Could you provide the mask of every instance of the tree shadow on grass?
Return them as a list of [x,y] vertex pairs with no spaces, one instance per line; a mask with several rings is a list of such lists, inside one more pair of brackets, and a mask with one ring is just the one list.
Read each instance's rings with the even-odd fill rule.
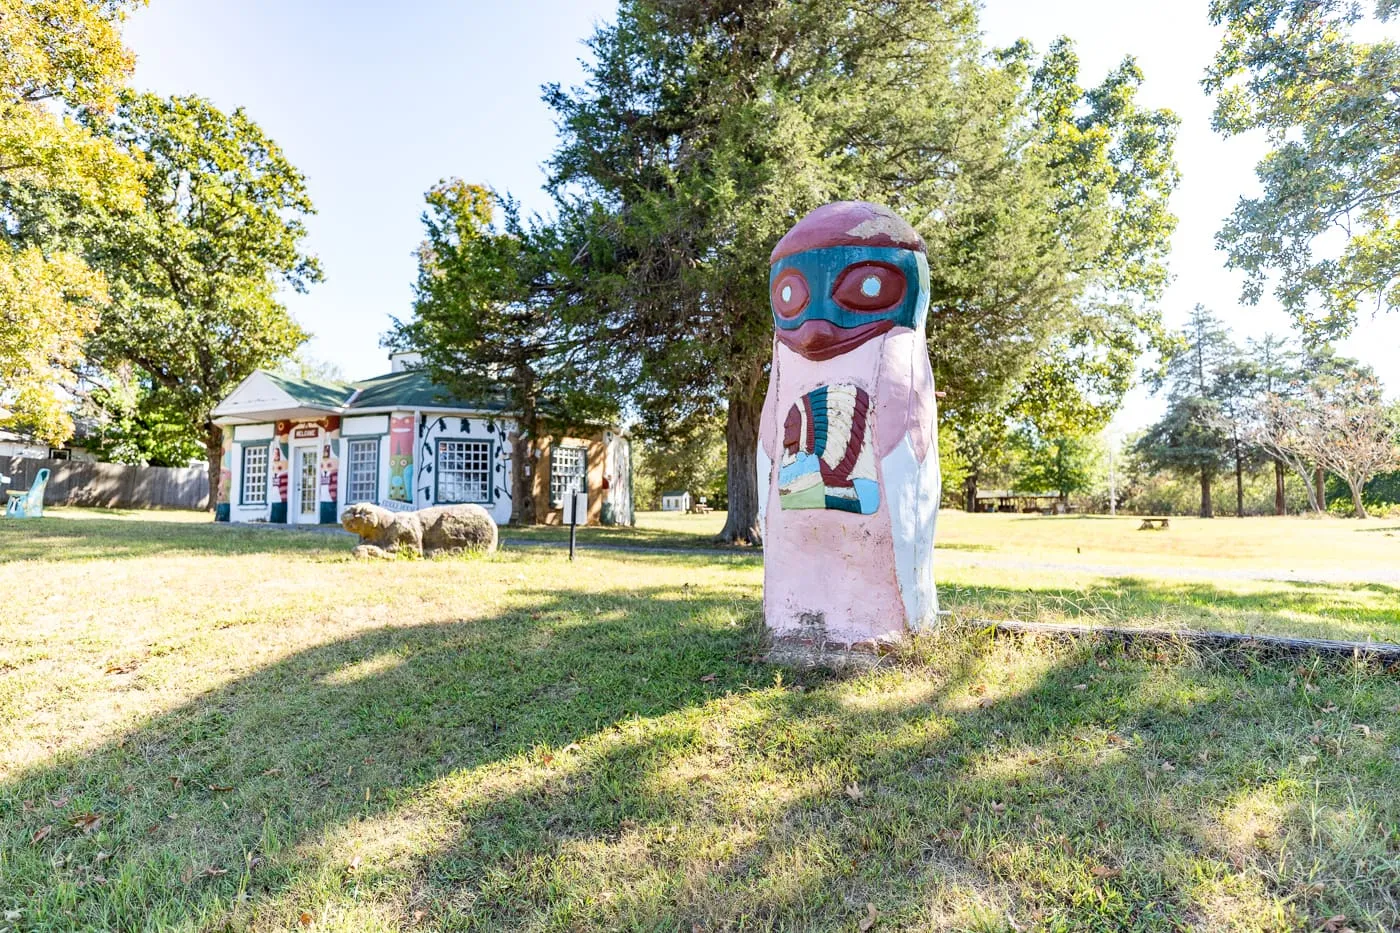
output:
[[[1078,929],[1162,929],[1189,924],[1202,909],[1201,872],[1228,875],[1264,901],[1292,895],[1231,865],[1203,825],[1212,800],[1283,777],[1329,690],[1261,712],[1242,674],[1073,648],[1042,653],[962,635],[919,649],[904,665],[858,678],[784,674],[755,663],[757,604],[715,587],[650,588],[627,592],[535,591],[529,608],[466,621],[381,629],[306,650],[158,716],[108,744],[39,764],[0,784],[0,905],[36,928],[287,927],[334,904],[401,925],[485,929],[850,929],[877,902],[883,929],[967,927],[985,911],[987,929],[1002,929],[1011,915]],[[1348,758],[1348,784],[1314,791],[1327,804],[1400,777],[1371,758]],[[1222,760],[1196,774],[1194,752],[1220,744]],[[102,817],[89,832],[67,820],[88,813]],[[1171,778],[1161,761],[1184,763]]]
[[1015,618],[1035,620],[1046,614],[1071,621],[1111,625],[1175,627],[1305,637],[1400,642],[1400,587],[1378,584],[1344,584],[1279,581],[1258,582],[1259,589],[1237,592],[1204,582],[1164,582],[1131,577],[1106,578],[1085,587],[1033,588],[955,584],[940,586],[941,604],[961,618]]
[[349,553],[357,541],[351,536],[276,527],[213,523],[147,522],[130,520],[85,518],[80,520],[47,517],[38,519],[0,520],[0,564],[31,560],[57,562],[147,558],[161,556],[198,555],[281,554],[336,556]]
[[[1084,645],[1035,657],[1031,668],[998,684],[999,662],[1015,663],[1020,648],[965,638],[917,664],[858,680],[750,692],[732,720],[699,722],[679,711],[586,748],[568,765],[535,773],[530,781],[461,794],[452,815],[459,836],[419,860],[425,897],[445,927],[478,929],[852,929],[876,903],[882,929],[1012,929],[1012,920],[1047,929],[1214,929],[1226,920],[1253,922],[1256,910],[1287,920],[1338,910],[1390,923],[1400,917],[1383,863],[1352,874],[1345,845],[1320,846],[1312,868],[1327,893],[1299,897],[1305,875],[1276,850],[1255,850],[1258,840],[1229,826],[1234,798],[1297,783],[1306,769],[1294,756],[1313,747],[1310,703],[1280,703],[1266,719],[1244,689],[1281,686],[1286,670],[1268,672],[1262,685],[1227,667],[1204,670],[1183,659],[1099,653]],[[1384,804],[1369,830],[1368,857],[1387,850],[1385,826],[1398,815],[1384,788],[1400,771],[1379,746],[1346,751],[1363,759],[1347,777],[1366,786],[1329,786],[1279,807],[1280,819],[1295,818],[1299,809],[1344,810],[1358,792]],[[1163,690],[1162,664],[1180,675]]]

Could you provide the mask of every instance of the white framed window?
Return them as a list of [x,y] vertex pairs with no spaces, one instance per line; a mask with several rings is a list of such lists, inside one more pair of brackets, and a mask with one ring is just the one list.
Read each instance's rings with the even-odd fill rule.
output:
[[379,438],[371,439],[352,439],[348,441],[347,460],[347,503],[376,502],[378,498],[379,476]]
[[586,491],[586,449],[581,447],[565,446],[556,446],[551,449],[550,495],[552,508],[562,508],[566,497],[572,493]]
[[268,469],[268,453],[269,449],[267,444],[244,446],[242,450],[242,464],[240,490],[240,505],[264,505],[267,501]]
[[440,504],[461,503],[491,503],[491,442],[483,440],[439,440],[437,447],[436,482],[436,502]]

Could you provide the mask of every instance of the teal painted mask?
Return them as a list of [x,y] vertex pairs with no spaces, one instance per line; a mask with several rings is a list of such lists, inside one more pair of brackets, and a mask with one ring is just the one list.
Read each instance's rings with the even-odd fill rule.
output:
[[929,271],[925,253],[903,248],[850,245],[818,247],[784,257],[773,264],[770,275],[770,297],[778,340],[809,359],[828,360],[898,326],[917,330],[924,326],[928,308]]

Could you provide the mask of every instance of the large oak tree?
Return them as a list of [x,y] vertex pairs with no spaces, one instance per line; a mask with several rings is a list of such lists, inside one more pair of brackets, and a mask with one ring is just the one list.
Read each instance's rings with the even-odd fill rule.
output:
[[277,297],[280,286],[301,291],[322,277],[317,261],[303,250],[304,217],[314,212],[302,176],[272,139],[241,109],[225,114],[201,97],[127,96],[108,129],[112,138],[146,162],[139,208],[109,213],[90,243],[90,258],[109,278],[111,296],[89,350],[103,365],[135,364],[160,391],[168,408],[181,412],[190,430],[198,434],[208,458],[211,492],[218,485],[223,432],[212,422],[212,409],[246,376],[289,357],[308,337]]

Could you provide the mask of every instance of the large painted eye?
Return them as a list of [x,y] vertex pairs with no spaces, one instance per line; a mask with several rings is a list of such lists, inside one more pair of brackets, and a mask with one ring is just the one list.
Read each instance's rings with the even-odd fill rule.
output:
[[874,312],[885,311],[898,306],[903,301],[907,288],[907,282],[902,269],[887,263],[871,261],[853,264],[841,273],[834,286],[832,296],[836,303],[847,310],[861,312]]
[[791,319],[801,313],[810,300],[810,292],[804,276],[795,269],[787,269],[778,275],[772,282],[770,295],[773,309],[778,316]]

